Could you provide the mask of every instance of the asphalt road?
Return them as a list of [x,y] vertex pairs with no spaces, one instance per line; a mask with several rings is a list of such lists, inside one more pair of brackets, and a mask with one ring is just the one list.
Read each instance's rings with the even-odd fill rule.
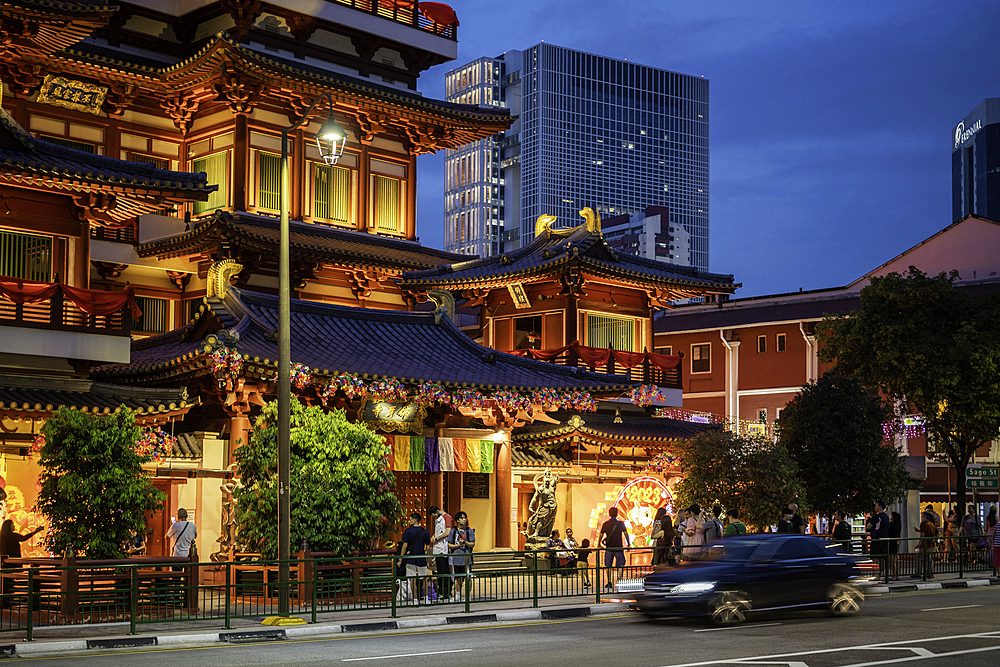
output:
[[426,667],[441,665],[469,666],[556,665],[666,667],[739,664],[786,665],[793,667],[854,667],[895,664],[922,664],[928,667],[996,667],[1000,660],[1000,586],[893,594],[868,600],[863,613],[849,618],[833,618],[821,612],[787,613],[750,619],[745,625],[721,628],[694,621],[652,621],[630,614],[518,624],[479,626],[459,626],[382,634],[342,635],[329,639],[287,641],[181,649],[106,652],[54,658],[18,660],[76,667],[113,664],[117,667],[148,666],[151,661],[176,667],[291,665],[301,667],[324,665],[388,667],[419,665]]

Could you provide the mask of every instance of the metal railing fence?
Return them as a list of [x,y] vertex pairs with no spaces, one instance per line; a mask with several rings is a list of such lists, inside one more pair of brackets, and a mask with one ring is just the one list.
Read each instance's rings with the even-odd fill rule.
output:
[[[637,590],[644,575],[652,570],[654,556],[668,566],[700,559],[701,547],[675,549],[630,548],[623,550],[590,549],[588,559],[558,558],[555,551],[496,552],[472,554],[480,562],[469,571],[415,569],[407,576],[406,562],[413,556],[381,555],[346,557],[319,554],[290,559],[290,614],[314,623],[322,613],[379,610],[394,619],[402,609],[451,605],[468,613],[480,603],[530,601],[535,608],[542,599],[574,597],[591,598],[598,603],[630,594],[617,592],[616,583],[623,580],[623,591]],[[185,560],[140,558],[115,561],[72,562],[44,559],[14,559],[5,561],[0,572],[0,632],[24,631],[29,642],[36,627],[128,622],[131,635],[143,624],[214,619],[229,629],[235,619],[278,615],[278,560],[257,559],[202,563]],[[902,549],[871,552],[872,541],[852,540],[844,544],[850,552],[870,555],[880,566],[880,578],[886,581],[894,577],[917,576],[926,579],[936,574],[993,570],[992,548],[981,548],[967,541],[934,539],[930,551],[915,551],[907,546],[926,542],[920,538],[898,540]],[[418,563],[436,560],[432,557],[418,557]],[[569,553],[580,557],[582,549]]]

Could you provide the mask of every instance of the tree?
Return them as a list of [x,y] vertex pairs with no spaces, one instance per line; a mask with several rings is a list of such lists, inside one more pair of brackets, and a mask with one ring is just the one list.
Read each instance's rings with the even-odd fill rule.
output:
[[45,423],[41,432],[46,441],[40,452],[41,484],[37,505],[49,522],[46,547],[58,554],[64,554],[67,549],[90,560],[123,558],[135,534],[144,534],[144,513],[161,508],[163,495],[150,484],[149,473],[141,468],[153,458],[136,452],[140,431],[131,411],[122,406],[117,413],[105,416],[92,416],[73,409],[61,408]]
[[703,506],[710,506],[716,502],[726,509],[738,508],[741,519],[750,526],[760,529],[776,522],[782,510],[790,503],[804,497],[804,490],[798,478],[797,466],[785,448],[761,438],[742,437],[727,431],[711,430],[703,433],[675,447],[685,477],[674,488],[680,507],[696,502]]
[[908,475],[896,449],[885,443],[884,424],[894,421],[892,410],[876,395],[865,389],[857,379],[827,372],[817,381],[804,386],[798,395],[782,409],[777,425],[779,442],[786,448],[797,464],[810,507],[822,516],[831,516],[839,509],[851,516],[871,509],[877,499],[889,504],[901,497],[908,480]]
[[[306,407],[294,398],[291,403],[291,517],[290,534],[293,547],[307,539],[312,551],[330,551],[341,554],[377,546],[398,523],[402,513],[400,504],[394,493],[395,479],[387,467],[388,447],[381,438],[361,423],[351,424],[341,409],[326,413],[321,407]],[[238,448],[235,454],[242,483],[234,492],[237,510],[238,538],[242,544],[268,558],[277,558],[277,402],[272,402],[265,407],[255,423],[250,442]]]
[[873,278],[861,293],[861,308],[851,315],[825,318],[818,331],[826,345],[820,350],[820,359],[836,362],[836,371],[857,377],[868,388],[877,391],[895,403],[898,414],[922,414],[929,440],[942,449],[958,472],[957,495],[960,509],[965,505],[965,471],[976,450],[996,437],[1000,428],[1000,302],[996,293],[980,296],[954,286],[958,272],[930,277],[912,266],[905,276],[895,273]]

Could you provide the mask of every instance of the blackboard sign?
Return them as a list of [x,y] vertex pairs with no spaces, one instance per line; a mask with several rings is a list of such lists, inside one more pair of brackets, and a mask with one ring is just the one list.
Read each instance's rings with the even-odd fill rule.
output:
[[485,473],[463,473],[463,498],[489,498],[489,474]]

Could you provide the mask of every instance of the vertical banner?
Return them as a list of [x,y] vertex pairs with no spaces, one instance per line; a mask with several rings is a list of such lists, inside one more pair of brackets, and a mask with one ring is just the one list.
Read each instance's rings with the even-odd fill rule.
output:
[[467,472],[467,463],[466,440],[459,438],[452,439],[453,445],[453,451],[455,467],[455,471],[462,472]]
[[438,443],[440,470],[451,472],[456,470],[453,443],[453,438],[437,438]]
[[481,441],[477,439],[468,439],[466,442],[466,452],[467,460],[466,471],[479,473],[480,471]]
[[410,471],[410,436],[396,435],[394,445],[394,471]]
[[441,470],[440,463],[440,455],[438,442],[438,438],[430,437],[425,439],[426,442],[425,447],[424,470],[427,472],[438,472]]
[[418,472],[424,471],[425,449],[425,438],[421,436],[410,436],[410,448],[409,471]]
[[481,449],[480,472],[485,473],[494,473],[494,456],[495,442],[491,440],[480,440]]
[[386,460],[388,470],[395,471],[395,465],[394,440],[390,439],[391,437],[384,434],[377,434],[381,441],[387,446],[388,456]]

